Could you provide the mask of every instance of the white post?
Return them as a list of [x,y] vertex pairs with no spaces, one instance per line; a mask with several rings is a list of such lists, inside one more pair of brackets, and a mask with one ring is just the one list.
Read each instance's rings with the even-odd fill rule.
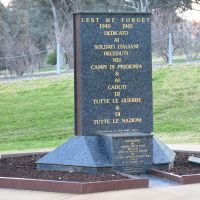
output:
[[169,37],[168,50],[168,63],[170,66],[173,62],[173,50],[172,39],[172,35],[173,34],[169,33]]
[[61,57],[62,59],[61,52],[61,47],[60,43],[57,43],[57,74],[60,74],[61,72]]

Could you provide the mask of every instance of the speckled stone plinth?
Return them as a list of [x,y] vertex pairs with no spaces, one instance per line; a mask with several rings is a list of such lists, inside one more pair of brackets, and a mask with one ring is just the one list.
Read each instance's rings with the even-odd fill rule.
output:
[[150,134],[134,133],[130,133],[122,134],[118,133],[116,134],[111,134],[95,136],[77,136],[69,140],[60,146],[37,161],[37,170],[49,170],[70,171],[92,173],[108,173],[114,171],[119,171],[130,174],[144,174],[147,170],[153,166],[159,168],[165,168],[170,166],[173,162],[176,154],[154,136]]
[[70,139],[66,142],[37,161],[37,170],[50,170],[71,171],[91,173],[96,173],[105,171],[110,172],[112,167],[111,148],[111,141],[109,138],[102,136],[77,136]]
[[175,152],[170,149],[167,145],[162,142],[155,136],[153,138],[153,167],[156,168],[161,169],[165,168],[169,168],[173,165],[175,158]]

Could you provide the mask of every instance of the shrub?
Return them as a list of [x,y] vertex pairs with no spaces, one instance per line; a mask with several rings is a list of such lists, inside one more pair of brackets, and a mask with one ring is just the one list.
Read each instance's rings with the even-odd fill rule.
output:
[[46,58],[46,63],[48,64],[55,65],[57,61],[56,57],[57,59],[57,56],[55,52],[51,52],[50,54],[49,52]]

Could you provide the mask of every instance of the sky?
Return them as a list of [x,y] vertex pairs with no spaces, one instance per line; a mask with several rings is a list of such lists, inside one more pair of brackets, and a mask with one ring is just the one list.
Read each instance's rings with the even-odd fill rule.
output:
[[7,6],[10,0],[0,0],[5,6]]
[[[190,20],[200,21],[200,9],[200,5],[198,5],[194,4],[193,7],[195,9],[199,10],[199,11],[192,10],[185,12],[182,16],[187,19]],[[0,0],[5,6],[7,6],[10,0]]]
[[182,16],[187,19],[191,20],[200,21],[200,5],[194,4],[193,3],[193,8],[197,10],[190,10],[185,12]]

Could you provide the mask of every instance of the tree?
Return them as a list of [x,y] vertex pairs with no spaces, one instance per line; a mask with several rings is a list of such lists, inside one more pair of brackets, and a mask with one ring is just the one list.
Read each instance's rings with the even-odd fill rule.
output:
[[[175,10],[170,9],[166,10],[159,9],[155,10],[154,9],[152,20],[152,40],[153,48],[156,52],[157,54],[163,58],[165,62],[168,62],[168,37],[169,33],[176,33],[178,24],[181,20],[180,17],[178,17]],[[173,47],[175,51],[177,47],[174,42],[174,44]]]
[[47,45],[51,45],[53,47],[55,44],[55,39],[53,25],[53,15],[52,11],[51,6],[48,0],[36,0],[38,1],[32,0],[26,0],[27,7],[26,9],[28,13],[28,17],[29,25],[28,30],[29,28],[29,34],[31,38],[31,39],[34,43],[40,50],[44,50],[45,49]]
[[185,55],[189,63],[196,58],[196,57],[200,52],[200,23],[196,22],[192,22],[184,20],[179,25],[178,31],[177,31],[175,35],[178,47],[180,48]]
[[192,9],[192,4],[195,2],[199,3],[199,0],[172,0],[174,1],[166,0],[113,0],[112,3],[113,4],[120,6],[121,6],[121,9],[126,10],[128,10],[138,12],[149,12],[155,9],[164,9],[162,8],[169,9],[173,9],[175,10],[179,8],[183,10],[190,9]]
[[33,38],[31,34],[30,19],[29,10],[30,12],[30,5],[31,1],[17,0],[12,0],[7,9],[7,26],[3,29],[6,33],[4,39],[4,45],[3,52],[5,57],[6,63],[11,75],[15,72],[17,76],[22,76],[26,72],[27,74],[32,73],[37,66],[41,61],[40,57],[35,58],[35,54],[36,54],[40,51],[39,46]]
[[192,3],[197,2],[199,2],[199,0],[111,0],[101,0],[103,1],[95,0],[83,0],[82,2],[83,8],[84,10],[88,10],[107,11],[126,11],[145,12],[150,12],[155,9],[164,9],[162,8],[168,9],[172,9],[173,8],[175,10],[179,8],[184,10],[193,8],[192,7]]
[[1,2],[0,3],[0,59],[1,57],[0,64],[0,70],[6,69],[6,64],[5,59],[2,58],[5,57],[4,52],[5,39],[8,31],[8,24],[7,20],[8,18],[8,14],[7,10]]
[[93,10],[100,11],[122,11],[120,10],[129,11],[134,11],[141,12],[151,11],[159,8],[163,11],[171,9],[175,10],[178,8],[187,9],[191,8],[193,0],[175,0],[171,1],[167,0],[111,0],[113,1],[107,0],[103,0],[101,1],[95,0],[48,0],[51,4],[54,18],[54,26],[57,46],[57,50],[58,72],[63,63],[63,61],[66,57],[70,66],[73,66],[73,43],[72,16],[72,12],[76,12],[80,10],[87,11]]
[[56,39],[57,47],[57,72],[60,73],[60,68],[63,64],[65,59],[64,53],[66,52],[66,57],[68,61],[69,65],[73,66],[73,46],[72,23],[72,13],[77,11],[80,10],[81,2],[78,0],[60,0],[62,1],[54,0],[50,0],[51,5],[54,18],[54,26]]

